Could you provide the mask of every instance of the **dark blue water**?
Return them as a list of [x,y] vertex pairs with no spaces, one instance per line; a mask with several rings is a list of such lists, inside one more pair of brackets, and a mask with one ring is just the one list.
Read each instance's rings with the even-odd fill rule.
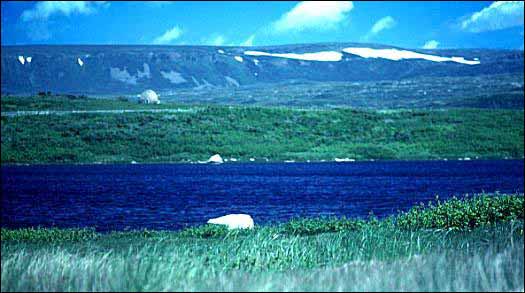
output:
[[370,212],[381,217],[406,209],[418,203],[432,201],[437,193],[442,198],[468,193],[491,192],[524,192],[524,160],[505,161],[366,162],[342,163],[329,163],[188,165],[184,164],[40,166],[2,166],[2,227],[50,226],[67,227],[94,227],[99,231],[137,229],[179,229],[188,225],[201,224],[210,218],[230,213],[247,213],[252,215],[256,223],[283,221],[293,217],[332,216],[367,217]]

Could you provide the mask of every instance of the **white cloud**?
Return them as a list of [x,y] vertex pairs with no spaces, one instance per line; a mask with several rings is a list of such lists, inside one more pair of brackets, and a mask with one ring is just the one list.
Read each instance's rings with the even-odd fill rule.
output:
[[162,35],[154,39],[153,42],[155,44],[167,44],[177,39],[181,36],[183,32],[181,28],[178,26],[174,26],[174,27],[168,30]]
[[253,46],[253,43],[255,36],[254,34],[250,36],[250,37],[240,44],[240,46]]
[[105,5],[109,5],[109,3],[105,3],[105,1],[42,1],[35,4],[34,8],[28,10],[24,10],[21,15],[21,19],[24,21],[41,20],[46,20],[50,17],[56,14],[61,14],[67,16],[74,14],[89,14],[95,12],[99,6]]
[[366,40],[367,40],[371,37],[376,35],[382,31],[385,30],[389,29],[393,27],[397,24],[394,18],[390,16],[385,16],[374,23],[374,24],[368,33],[361,39]]
[[518,26],[524,26],[524,2],[520,1],[497,1],[480,11],[474,13],[469,17],[461,22],[461,29],[465,30],[465,31],[477,33],[487,31],[493,31]]
[[158,8],[162,7],[175,3],[175,1],[143,1],[138,3],[143,3],[151,7]]
[[279,19],[271,24],[271,28],[275,33],[298,32],[308,30],[328,30],[336,28],[340,23],[347,19],[348,14],[353,8],[353,3],[350,1],[304,1],[299,3]]
[[386,29],[389,29],[396,25],[396,21],[391,16],[387,16],[382,18],[375,23],[370,31],[373,34],[377,34],[382,31]]
[[430,40],[428,41],[424,44],[422,48],[425,49],[436,49],[438,47],[439,43],[438,41],[434,40]]

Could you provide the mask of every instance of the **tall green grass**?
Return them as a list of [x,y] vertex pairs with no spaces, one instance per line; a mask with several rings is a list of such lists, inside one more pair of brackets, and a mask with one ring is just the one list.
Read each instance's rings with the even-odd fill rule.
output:
[[65,237],[56,239],[45,236],[47,229],[24,230],[2,230],[1,291],[229,291],[233,290],[262,291],[384,291],[388,290],[411,291],[523,291],[524,258],[523,253],[523,195],[492,197],[492,206],[514,207],[506,203],[521,204],[521,215],[504,217],[494,222],[482,222],[474,226],[466,225],[458,229],[409,226],[398,220],[412,213],[428,213],[439,219],[442,205],[460,210],[469,206],[476,206],[481,198],[462,200],[460,205],[454,201],[434,204],[434,208],[417,209],[386,220],[320,219],[299,219],[279,225],[260,226],[248,231],[230,231],[214,226],[196,227],[179,232],[151,231],[117,232],[101,234],[86,229],[73,235],[71,230],[64,231]]

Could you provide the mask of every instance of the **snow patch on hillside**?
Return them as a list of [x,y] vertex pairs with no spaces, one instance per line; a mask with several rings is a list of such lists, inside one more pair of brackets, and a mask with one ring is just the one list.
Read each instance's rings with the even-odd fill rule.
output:
[[243,62],[243,58],[240,56],[234,56],[234,59],[239,62]]
[[24,56],[18,56],[18,59],[19,61],[22,65],[26,63],[25,62]]
[[235,79],[228,76],[225,76],[225,78],[228,84],[233,86],[235,87],[239,87],[240,85],[236,79],[235,81]]
[[342,53],[334,51],[326,51],[310,53],[304,53],[300,54],[294,53],[270,53],[259,51],[245,51],[244,54],[251,56],[267,56],[284,58],[300,60],[315,61],[324,61],[322,62],[330,61],[334,62],[335,61],[340,61],[342,58]]
[[444,62],[448,61],[460,63],[470,65],[476,65],[481,63],[477,60],[467,60],[463,57],[444,57],[414,52],[413,51],[393,49],[377,49],[367,48],[349,47],[342,50],[344,52],[355,55],[365,58],[380,58],[397,61],[404,59],[422,59],[435,62]]
[[217,53],[224,54],[225,54],[225,51],[221,49],[217,50],[219,52]]
[[175,84],[184,83],[188,81],[182,77],[181,73],[174,71],[164,72],[166,71],[161,71],[161,75],[166,79],[168,79],[171,83]]
[[26,57],[26,61],[27,63],[31,63],[32,59],[32,57]]
[[84,62],[79,58],[77,58],[77,63],[80,65],[78,66],[83,66]]

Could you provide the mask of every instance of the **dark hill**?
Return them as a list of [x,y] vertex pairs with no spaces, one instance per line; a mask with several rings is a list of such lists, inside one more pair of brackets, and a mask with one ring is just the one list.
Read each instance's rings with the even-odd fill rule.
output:
[[[424,77],[452,77],[523,73],[523,51],[513,50],[464,49],[460,50],[410,50],[422,53],[448,57],[459,56],[469,60],[479,57],[480,65],[467,65],[454,62],[436,62],[419,59],[394,61],[386,59],[365,58],[342,52],[343,47],[394,48],[390,46],[348,43],[322,43],[259,47],[170,46],[73,45],[69,46],[2,46],[1,57],[1,89],[3,94],[32,94],[42,91],[82,94],[134,94],[150,88],[160,92],[180,89],[226,87],[233,87],[292,81],[368,81],[408,79]],[[331,62],[307,61],[265,56],[256,57],[244,55],[245,50],[262,51],[272,53],[307,53],[325,51],[337,51],[343,54],[341,61]],[[19,56],[24,56],[24,65],[18,60]],[[235,55],[243,58],[242,62],[235,60]],[[31,57],[31,62],[27,62],[27,57]]]

